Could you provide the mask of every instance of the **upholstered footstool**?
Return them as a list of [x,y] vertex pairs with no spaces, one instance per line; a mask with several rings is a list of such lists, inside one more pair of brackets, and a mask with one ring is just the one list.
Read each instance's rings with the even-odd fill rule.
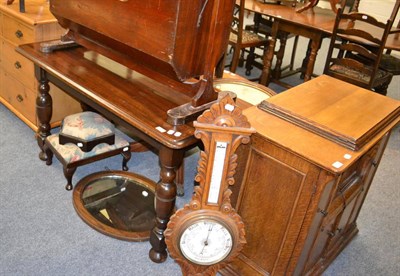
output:
[[72,182],[73,175],[78,167],[84,165],[103,159],[120,154],[123,156],[122,167],[124,171],[128,171],[127,163],[131,157],[130,144],[127,140],[123,138],[123,133],[113,126],[114,125],[97,113],[91,112],[84,112],[68,116],[63,120],[60,132],[49,136],[45,139],[44,150],[47,158],[46,161],[47,166],[52,164],[53,154],[63,165],[64,174],[67,180],[66,189],[71,191],[73,187]]

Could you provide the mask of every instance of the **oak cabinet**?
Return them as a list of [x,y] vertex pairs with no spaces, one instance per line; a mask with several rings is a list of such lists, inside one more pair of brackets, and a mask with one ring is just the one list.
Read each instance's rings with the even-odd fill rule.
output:
[[[36,131],[37,127],[35,104],[38,84],[34,75],[34,67],[33,63],[15,51],[16,46],[23,44],[54,39],[58,39],[66,31],[60,27],[55,19],[48,10],[48,4],[44,1],[33,0],[26,3],[26,13],[20,13],[18,1],[10,5],[0,4],[1,35],[0,40],[0,102],[6,106],[31,128]],[[51,124],[55,127],[66,115],[81,111],[80,104],[72,98],[56,87],[51,86],[51,90],[54,108]]]
[[[226,275],[320,275],[358,232],[356,221],[390,135],[390,130],[399,122],[400,102],[365,91],[352,85],[330,80],[324,76],[303,84],[301,88],[293,88],[294,92],[304,89],[304,96],[314,97],[312,93],[325,90],[326,97],[321,100],[332,103],[325,107],[330,112],[342,106],[341,97],[329,96],[333,87],[346,90],[347,101],[354,96],[360,99],[358,110],[354,109],[355,116],[365,116],[359,123],[367,126],[356,126],[368,133],[368,138],[358,150],[353,150],[297,124],[256,107],[251,107],[243,112],[257,132],[251,136],[251,145],[242,145],[238,150],[238,164],[231,200],[237,211],[241,215],[245,225],[247,243],[238,258],[220,273]],[[335,129],[334,121],[331,114],[326,118],[324,109],[310,113],[309,121],[316,121],[316,115],[330,121],[330,130]],[[363,114],[369,107],[370,101],[382,103],[382,108],[373,114]],[[312,104],[322,104],[313,98],[302,102],[307,108],[307,112],[314,109]],[[295,96],[286,98],[291,103],[297,104],[299,100]],[[342,119],[337,122],[342,128],[345,123],[340,109],[338,114]],[[265,101],[274,101],[280,94]],[[351,115],[347,115],[347,120],[352,120]],[[371,135],[371,128],[377,130]],[[289,90],[283,93],[293,93]],[[312,91],[308,96],[306,91]],[[373,120],[367,119],[374,116]]]

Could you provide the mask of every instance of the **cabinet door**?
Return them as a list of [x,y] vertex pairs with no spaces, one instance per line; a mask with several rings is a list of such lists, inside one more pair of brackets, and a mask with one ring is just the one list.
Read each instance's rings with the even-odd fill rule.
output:
[[[288,270],[289,261],[298,258],[306,238],[306,234],[310,226],[310,222],[315,213],[309,210],[317,208],[318,198],[315,196],[318,184],[325,185],[332,180],[332,176],[326,176],[324,171],[304,159],[270,143],[265,139],[257,135],[253,135],[247,164],[237,201],[236,208],[238,212],[242,217],[246,227],[246,237],[247,243],[238,259],[234,264],[234,271],[244,275],[284,275]],[[319,179],[323,179],[323,183],[319,183]]]
[[358,232],[356,221],[361,208],[375,173],[378,164],[381,158],[389,136],[387,133],[385,136],[344,172],[340,177],[336,189],[335,196],[330,204],[328,214],[315,241],[313,248],[308,260],[305,272],[312,275],[321,273],[326,268],[351,240]]
[[387,133],[376,146],[371,149],[366,155],[365,162],[363,166],[364,170],[363,181],[363,185],[359,196],[356,203],[354,212],[352,214],[349,219],[348,224],[355,224],[358,216],[363,204],[366,197],[379,164],[382,157],[391,133]]

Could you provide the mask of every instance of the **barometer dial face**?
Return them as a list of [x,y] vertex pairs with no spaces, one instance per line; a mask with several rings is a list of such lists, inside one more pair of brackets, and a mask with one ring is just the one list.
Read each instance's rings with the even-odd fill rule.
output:
[[183,231],[179,240],[179,244],[181,252],[185,258],[194,263],[201,265],[210,265],[215,264],[225,259],[231,252],[233,245],[233,240],[231,231],[223,224],[211,219],[200,219],[202,220],[197,220],[189,224]]

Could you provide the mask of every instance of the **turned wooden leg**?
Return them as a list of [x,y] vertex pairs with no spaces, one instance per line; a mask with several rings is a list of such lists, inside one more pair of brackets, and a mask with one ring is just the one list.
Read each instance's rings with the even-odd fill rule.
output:
[[260,84],[267,86],[269,86],[272,67],[272,63],[274,54],[274,51],[276,43],[279,24],[277,21],[275,21],[272,28],[271,38],[269,42],[268,50],[264,56],[263,61],[263,69],[260,80]]
[[312,44],[311,38],[308,43],[306,54],[302,62],[301,71],[300,79],[304,79],[306,70],[307,70],[307,67],[311,52],[311,42]]
[[162,147],[159,152],[160,166],[161,164],[160,180],[156,187],[155,200],[156,221],[156,225],[153,229],[150,236],[150,241],[152,248],[149,253],[149,256],[152,261],[157,263],[161,263],[165,261],[167,257],[165,239],[163,234],[175,206],[175,201],[177,192],[175,183],[174,182],[176,175],[176,171],[182,163],[184,151],[169,149],[171,148]]
[[46,161],[46,165],[50,166],[52,163],[53,153],[47,145],[46,142],[43,147],[43,150],[45,154]]
[[76,169],[76,167],[68,168],[66,167],[68,166],[64,166],[63,169],[64,175],[67,180],[67,185],[66,183],[65,189],[69,191],[73,189],[72,180],[73,174],[75,173]]
[[285,50],[287,41],[288,33],[286,33],[282,32],[280,35],[280,44],[279,49],[276,54],[276,59],[277,59],[274,71],[274,78],[277,80],[279,80],[281,76],[281,69],[283,61],[284,55]]
[[48,79],[47,78],[46,71],[40,68],[36,68],[35,72],[39,83],[38,90],[38,95],[36,99],[36,111],[39,125],[38,130],[36,134],[36,138],[38,145],[40,149],[39,158],[44,161],[46,161],[46,155],[43,149],[46,137],[50,135],[50,129],[51,131],[50,122],[52,115],[52,98],[49,92],[50,88]]
[[322,38],[317,38],[319,39],[313,39],[311,42],[311,49],[309,59],[307,64],[307,68],[304,77],[304,81],[306,81],[310,80],[312,76],[315,63],[316,59],[317,53],[321,45],[321,42]]
[[246,76],[250,76],[251,74],[251,70],[253,69],[253,65],[255,60],[256,55],[255,54],[255,47],[251,47],[249,50],[249,53],[246,60],[246,70],[245,72]]

